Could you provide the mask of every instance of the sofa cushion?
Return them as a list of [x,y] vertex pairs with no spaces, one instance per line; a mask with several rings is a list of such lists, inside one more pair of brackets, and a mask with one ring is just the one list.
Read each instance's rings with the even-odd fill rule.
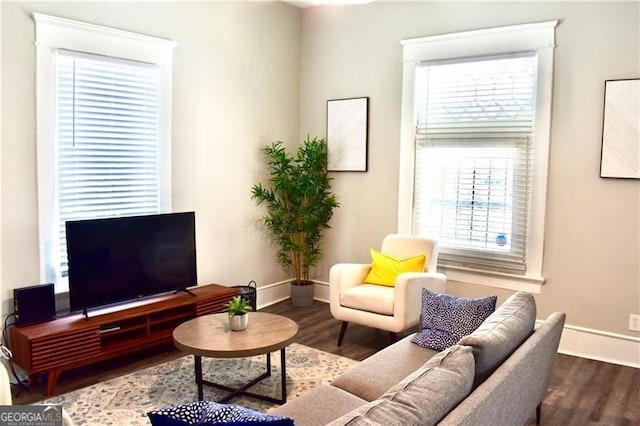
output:
[[394,303],[394,288],[372,284],[360,284],[345,291],[340,294],[340,303],[342,306],[359,310],[372,312],[384,315],[393,315]]
[[474,376],[474,360],[471,349],[467,347],[456,345],[440,353],[432,358],[420,368],[392,387],[378,399],[360,407],[329,424],[333,426],[342,425],[393,425],[399,422],[404,425],[432,425],[438,422],[462,400],[470,393]]
[[469,298],[460,298],[445,294],[437,294],[423,287],[422,296],[421,329],[414,338],[413,342],[424,347],[441,351],[457,343],[460,338],[475,331],[486,318],[495,310],[496,296],[473,299]]
[[184,426],[197,425],[202,426],[213,425],[217,425],[221,426],[226,425],[232,426],[251,425],[258,423],[267,423],[272,426],[294,426],[293,420],[285,416],[265,414],[243,407],[236,405],[226,404],[222,404],[211,401],[197,401],[173,407],[169,407],[151,411],[147,414],[153,426]]
[[329,385],[324,385],[307,392],[283,405],[270,410],[268,414],[274,414],[286,416],[292,418],[297,426],[324,425],[368,402],[343,390]]
[[397,275],[406,272],[424,272],[425,266],[427,260],[425,254],[404,258],[397,258],[378,252],[374,249],[370,249],[370,253],[372,258],[372,265],[371,269],[365,278],[363,282],[374,284],[389,286],[394,286]]
[[476,378],[474,387],[481,383],[530,336],[534,328],[536,317],[536,307],[535,300],[531,294],[520,291],[511,296],[502,304],[471,334],[460,339],[459,344],[472,347],[476,365]]
[[363,399],[371,401],[377,398],[408,375],[419,368],[438,352],[433,350],[427,349],[411,343],[412,334],[374,354],[346,371],[334,380],[331,384]]

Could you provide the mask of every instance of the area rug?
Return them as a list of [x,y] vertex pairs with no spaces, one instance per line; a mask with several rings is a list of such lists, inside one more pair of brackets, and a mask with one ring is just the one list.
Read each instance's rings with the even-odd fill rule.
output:
[[[151,410],[197,400],[197,390],[194,378],[194,363],[192,355],[180,358],[81,389],[47,399],[42,403],[61,404],[77,425],[150,425],[146,412]],[[328,383],[357,361],[311,348],[294,342],[286,350],[287,399],[291,400],[309,390]],[[231,359],[219,359],[203,358],[203,377],[207,380],[237,387],[266,371],[266,355],[245,358]],[[251,392],[280,397],[280,351],[272,353],[272,375],[251,388]],[[229,402],[265,412],[276,404],[238,395]],[[227,394],[223,391],[209,386],[204,386],[204,399],[217,400]]]

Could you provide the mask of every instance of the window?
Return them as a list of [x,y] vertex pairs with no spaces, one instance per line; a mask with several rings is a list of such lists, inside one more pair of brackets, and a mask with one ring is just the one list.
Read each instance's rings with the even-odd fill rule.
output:
[[555,21],[409,40],[403,42],[405,55],[399,217],[399,231],[435,236],[440,242],[439,262],[451,279],[520,289],[522,284],[542,284],[542,242],[549,133],[552,55]]
[[58,50],[56,57],[56,83],[55,87],[57,166],[56,202],[58,207],[59,251],[61,276],[67,276],[65,221],[116,216],[160,213],[160,185],[158,124],[159,78],[158,67],[139,62],[119,60],[101,56]]
[[535,57],[531,54],[519,57],[475,59],[471,61],[441,64],[437,63],[420,66],[416,73],[416,99],[419,103],[416,130],[416,151],[413,220],[412,228],[415,233],[433,235],[439,239],[442,262],[517,273],[524,273],[528,215],[530,172],[530,155],[535,106]]
[[38,186],[40,213],[41,280],[56,283],[56,292],[67,291],[67,279],[65,221],[72,220],[159,213],[170,210],[170,164],[171,60],[174,43],[166,40],[34,13],[36,25],[37,60]]

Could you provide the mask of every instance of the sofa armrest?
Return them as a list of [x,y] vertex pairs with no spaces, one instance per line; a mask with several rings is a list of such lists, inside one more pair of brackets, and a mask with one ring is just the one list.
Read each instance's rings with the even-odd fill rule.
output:
[[404,318],[407,326],[412,326],[418,323],[420,317],[422,294],[422,289],[426,288],[436,293],[442,294],[446,292],[446,277],[443,273],[427,272],[409,272],[400,274],[396,277],[395,284],[395,291],[394,316]]
[[564,313],[556,312],[551,314],[543,324],[490,376],[441,421],[440,425],[453,426],[486,424],[503,425],[524,424],[534,412],[546,395],[566,316]]

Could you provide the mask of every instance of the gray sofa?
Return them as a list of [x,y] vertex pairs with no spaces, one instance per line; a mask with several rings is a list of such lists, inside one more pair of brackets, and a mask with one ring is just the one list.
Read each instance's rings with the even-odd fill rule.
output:
[[534,297],[524,292],[518,292],[509,298],[488,317],[475,332],[462,338],[456,345],[441,352],[424,348],[411,342],[411,335],[378,352],[345,372],[330,384],[315,389],[275,409],[271,413],[285,415],[294,419],[296,425],[431,425],[500,425],[511,426],[524,423],[536,412],[539,421],[541,403],[546,393],[565,318],[565,313],[553,313],[534,331],[536,309]]

